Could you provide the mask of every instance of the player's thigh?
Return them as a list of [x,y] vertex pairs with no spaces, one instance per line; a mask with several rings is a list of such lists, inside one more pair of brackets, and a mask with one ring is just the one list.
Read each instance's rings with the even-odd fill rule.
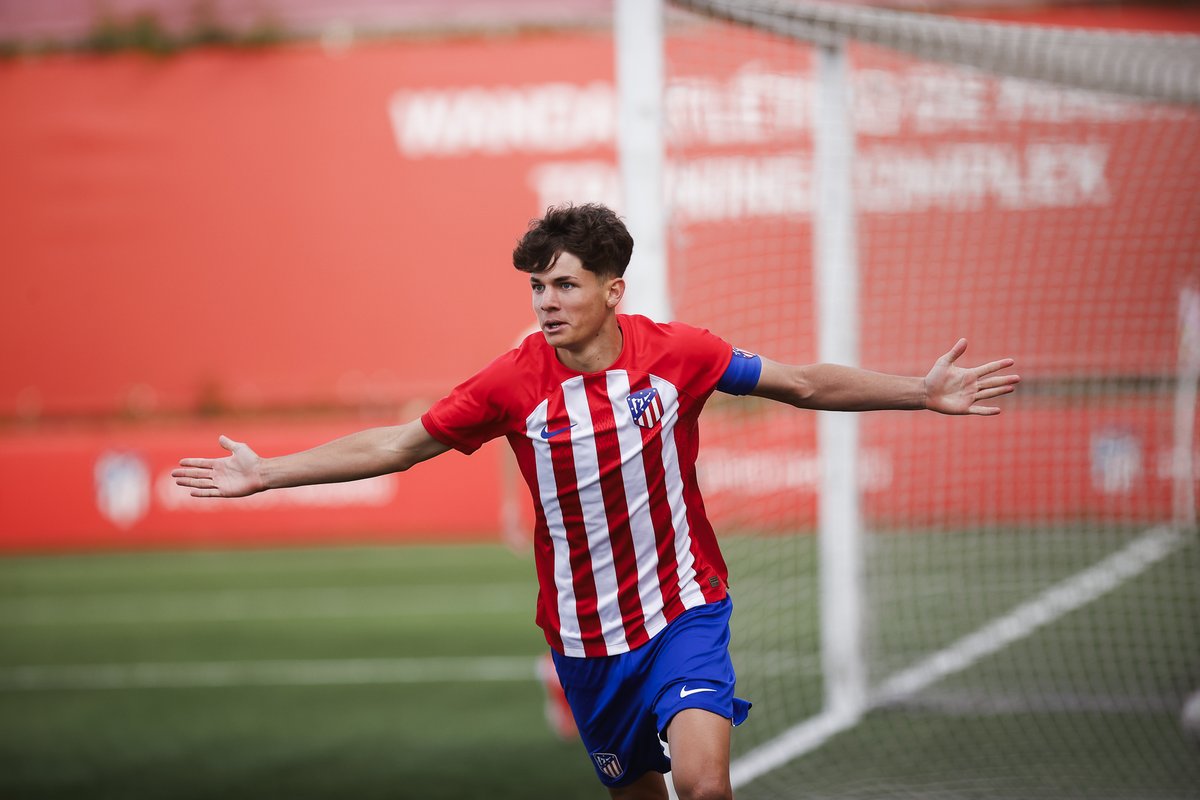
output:
[[656,772],[649,772],[631,784],[623,787],[609,788],[610,795],[615,800],[668,800],[669,796],[663,775]]
[[673,783],[680,798],[699,797],[732,797],[729,774],[730,766],[730,742],[731,724],[730,720],[707,710],[696,708],[687,708],[679,712],[670,722],[667,731],[671,759]]

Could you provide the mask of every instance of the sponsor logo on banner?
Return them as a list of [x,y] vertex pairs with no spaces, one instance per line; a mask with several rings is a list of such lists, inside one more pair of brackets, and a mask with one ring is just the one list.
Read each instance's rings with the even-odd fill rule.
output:
[[112,523],[123,530],[131,527],[149,511],[151,496],[150,471],[142,458],[135,454],[110,451],[102,454],[95,464],[94,473],[97,507],[101,514]]
[[620,777],[623,771],[618,759],[614,754],[598,752],[591,754],[599,771],[611,778],[615,779]]
[[626,398],[634,423],[645,428],[653,428],[663,416],[664,410],[657,389],[649,388],[631,394]]
[[1140,439],[1130,431],[1117,428],[1104,428],[1093,432],[1091,439],[1091,476],[1094,489],[1103,494],[1126,494],[1134,488],[1142,473],[1142,457]]

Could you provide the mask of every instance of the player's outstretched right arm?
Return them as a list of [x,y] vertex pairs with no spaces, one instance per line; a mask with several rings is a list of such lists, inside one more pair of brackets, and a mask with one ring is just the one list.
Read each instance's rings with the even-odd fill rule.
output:
[[223,458],[185,458],[180,461],[180,467],[172,472],[177,484],[190,489],[190,495],[198,497],[241,497],[274,488],[356,480],[405,470],[450,448],[430,436],[419,419],[404,425],[367,429],[335,440],[306,451],[272,458],[262,458],[247,445],[221,436],[218,443],[231,454]]

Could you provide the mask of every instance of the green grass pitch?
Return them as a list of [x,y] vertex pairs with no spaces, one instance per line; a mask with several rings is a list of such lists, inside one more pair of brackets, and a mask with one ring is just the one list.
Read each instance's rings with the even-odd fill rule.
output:
[[[532,560],[495,545],[133,553],[0,559],[0,798],[247,798],[594,799],[605,797],[580,743],[557,741],[545,724],[535,661],[546,648],[533,619],[536,589]],[[1170,703],[1197,687],[1200,667],[1200,544],[1194,533],[1169,555],[1087,603],[938,682],[910,702],[879,708],[817,750],[741,788],[738,797],[1088,797],[1193,798],[1200,783],[1200,752],[1183,739]],[[1135,542],[1138,530],[913,532],[870,537],[867,555],[870,660],[874,682],[949,646]],[[756,702],[750,723],[734,735],[735,758],[822,710],[817,563],[814,536],[724,536],[735,606],[733,644],[740,694]]]
[[[191,552],[6,559],[0,570],[0,798],[37,798],[478,798],[605,797],[580,743],[557,741],[543,720],[542,689],[534,678],[535,658],[546,648],[532,619],[535,594],[533,564],[495,545],[223,552]],[[111,665],[143,665],[138,673]]]

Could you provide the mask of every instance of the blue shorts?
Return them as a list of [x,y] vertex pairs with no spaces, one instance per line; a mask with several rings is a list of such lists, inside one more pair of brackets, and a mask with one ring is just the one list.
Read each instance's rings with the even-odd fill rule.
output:
[[665,731],[676,713],[689,707],[707,710],[740,724],[747,718],[751,703],[734,696],[735,676],[729,654],[731,602],[728,596],[721,601],[687,610],[644,646],[617,656],[590,658],[567,657],[554,652],[554,663],[581,737],[601,781],[610,788],[628,785],[649,771],[667,773],[672,768],[664,750]]

